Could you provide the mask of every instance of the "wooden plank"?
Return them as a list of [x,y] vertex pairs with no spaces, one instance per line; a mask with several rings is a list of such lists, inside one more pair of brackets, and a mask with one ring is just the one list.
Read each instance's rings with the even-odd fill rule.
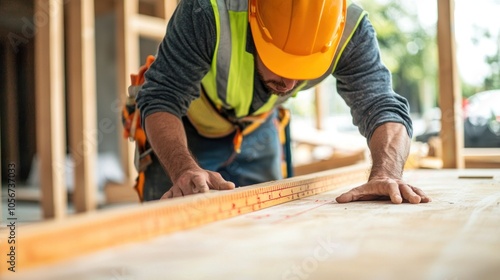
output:
[[[116,32],[117,36],[116,40],[117,52],[117,67],[118,97],[120,104],[125,104],[129,84],[130,86],[130,73],[136,73],[139,66],[139,35],[132,26],[132,18],[138,14],[138,0],[131,0],[127,1],[116,1]],[[121,162],[124,173],[129,183],[132,185],[137,175],[133,160],[134,152],[134,144],[123,138],[123,127],[119,131],[121,158]]]
[[157,13],[156,16],[162,18],[167,22],[169,21],[174,11],[177,6],[178,1],[176,0],[156,0],[156,8]]
[[315,101],[314,99],[315,109],[315,128],[319,130],[322,130],[324,126],[323,124],[324,110],[323,105],[324,107],[322,95],[321,85],[319,85],[314,88],[314,93]]
[[165,35],[166,28],[167,22],[163,19],[155,17],[144,15],[137,14],[130,17],[130,27],[137,36],[139,36],[161,41]]
[[101,0],[97,1],[91,1],[94,2],[94,6],[95,14],[98,15],[110,13],[114,13],[115,11],[115,0]]
[[460,82],[456,60],[456,52],[454,30],[454,0],[438,0],[438,42],[439,64],[439,105],[441,109],[441,129],[440,136],[442,140],[443,164],[443,168],[464,168],[464,160],[462,154],[462,149],[464,145],[463,134],[462,99],[461,95]]
[[[222,221],[138,243],[114,248],[79,258],[16,274],[17,279],[137,279],[368,279],[497,279],[500,274],[500,229],[497,222],[500,212],[500,174],[498,170],[417,170],[405,173],[405,180],[424,189],[433,199],[432,203],[415,205],[406,204],[395,205],[387,201],[376,201],[341,204],[335,203],[335,197],[349,189],[351,185]],[[493,175],[495,179],[457,179],[462,175],[473,176]],[[58,247],[47,244],[47,251]],[[111,230],[112,225],[102,224]]]
[[[472,168],[500,168],[500,148],[463,148],[463,155],[465,163],[465,168],[469,169]],[[443,163],[441,158],[433,157],[425,157],[419,159],[417,163],[420,168],[429,168],[438,169],[443,168]]]
[[463,154],[466,159],[473,161],[479,161],[495,163],[500,163],[500,148],[466,148],[463,150]]
[[364,160],[365,160],[365,150],[358,150],[360,151],[348,152],[335,152],[330,158],[323,160],[306,164],[294,166],[294,175],[297,176],[313,173],[346,166],[351,165],[357,164]]
[[129,185],[126,185],[118,183],[111,182],[107,182],[104,187],[105,201],[106,205],[121,203],[134,203],[139,204],[140,202],[138,195],[134,188]]
[[463,148],[463,154],[466,168],[493,168],[500,169],[500,148]]
[[[369,169],[368,165],[358,165],[300,177],[296,177],[237,189],[233,191],[214,192],[167,200],[145,203],[139,207],[135,206],[127,208],[112,209],[108,211],[91,212],[72,216],[64,221],[53,221],[19,228],[17,236],[18,243],[24,245],[17,248],[17,256],[18,270],[47,264],[110,247],[149,239],[153,237],[191,228],[212,222],[259,210],[293,200],[302,198],[337,188],[349,184],[361,182],[367,179]],[[0,249],[6,250],[7,243],[0,243]],[[7,270],[0,266],[0,273]],[[4,267],[6,262],[0,262]],[[60,238],[64,236],[72,238]]]
[[98,144],[96,118],[97,113],[96,106],[95,55],[95,38],[94,9],[93,1],[71,0],[65,4],[68,22],[67,26],[68,46],[68,74],[69,122],[69,131],[70,149],[74,165],[74,186],[73,201],[76,213],[95,210],[97,186],[95,184],[95,169]]
[[36,13],[41,17],[35,17],[35,23],[37,27],[37,36],[35,36],[36,102],[37,152],[40,163],[40,184],[42,192],[42,202],[43,214],[45,218],[61,218],[65,216],[67,207],[65,179],[65,154],[66,146],[65,142],[64,85],[64,68],[63,27],[63,3],[58,0],[35,0]]

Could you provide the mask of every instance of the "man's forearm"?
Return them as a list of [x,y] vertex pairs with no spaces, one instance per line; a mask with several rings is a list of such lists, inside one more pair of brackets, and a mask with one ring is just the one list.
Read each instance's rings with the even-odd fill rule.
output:
[[183,125],[181,120],[172,114],[163,112],[150,114],[145,120],[146,132],[148,140],[160,162],[171,178],[174,183],[181,174],[189,169],[200,168],[191,155],[187,146],[187,142]]
[[405,162],[406,162],[409,152],[411,142],[406,129],[404,125],[397,123],[385,123],[377,128],[373,134],[369,142],[369,148],[371,153],[373,164],[370,176],[370,179],[375,178],[384,178],[401,179]]

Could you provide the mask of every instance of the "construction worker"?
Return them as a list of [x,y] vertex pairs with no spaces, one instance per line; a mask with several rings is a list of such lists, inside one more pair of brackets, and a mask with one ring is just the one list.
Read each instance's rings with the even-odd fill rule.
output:
[[159,46],[155,60],[145,74],[145,80],[136,99],[141,115],[141,122],[153,151],[150,165],[146,168],[142,195],[144,200],[177,197],[213,190],[228,190],[233,188],[282,178],[280,163],[282,151],[277,130],[278,106],[299,91],[314,86],[331,74],[336,78],[338,91],[351,109],[354,124],[367,139],[373,162],[368,182],[337,197],[339,203],[388,197],[394,204],[406,201],[412,203],[429,202],[430,198],[421,190],[402,181],[403,167],[409,152],[412,127],[407,100],[394,92],[391,85],[391,75],[381,60],[375,33],[366,13],[359,7],[353,4],[348,7],[345,0],[182,0],[179,4],[168,24],[165,37]]

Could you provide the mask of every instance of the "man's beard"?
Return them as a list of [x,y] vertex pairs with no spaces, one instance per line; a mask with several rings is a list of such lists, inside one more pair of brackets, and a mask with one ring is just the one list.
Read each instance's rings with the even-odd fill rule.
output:
[[282,80],[281,81],[271,80],[264,80],[263,75],[260,70],[256,67],[259,78],[263,83],[269,94],[273,94],[278,96],[280,97],[284,97],[289,95],[292,94],[295,89],[300,83],[298,81],[296,86],[290,90],[285,92],[278,92],[271,88],[269,85],[270,84],[276,85],[278,87],[284,87],[286,86]]

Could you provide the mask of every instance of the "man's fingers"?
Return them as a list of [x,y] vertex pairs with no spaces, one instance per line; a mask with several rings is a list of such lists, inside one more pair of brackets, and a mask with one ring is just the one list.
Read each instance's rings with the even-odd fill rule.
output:
[[424,203],[432,201],[422,190],[407,184],[401,181],[389,179],[382,180],[374,180],[370,182],[352,189],[351,190],[340,195],[335,199],[339,203],[346,203],[354,201],[375,200],[383,198],[389,198],[393,204],[398,204],[405,202],[409,202],[413,204]]
[[421,197],[421,203],[427,203],[432,201],[432,199],[425,194],[422,190],[416,187],[409,185],[408,185],[415,193]]
[[162,199],[168,199],[173,197],[173,195],[172,190],[170,190],[166,192],[161,198]]
[[192,193],[196,194],[197,193],[202,193],[207,192],[209,191],[209,187],[204,177],[200,176],[194,176],[191,183],[192,189]]
[[346,203],[354,201],[363,200],[361,201],[371,200],[375,200],[377,199],[381,196],[373,193],[368,190],[367,192],[365,188],[366,186],[367,185],[363,185],[352,189],[349,191],[340,195],[340,196],[335,199],[339,203]]
[[421,197],[414,192],[414,190],[408,185],[403,183],[399,185],[399,190],[400,188],[401,193],[405,199],[409,202],[413,204],[417,204],[420,203],[421,199]]
[[180,197],[184,196],[184,195],[181,188],[175,185],[174,186],[173,185],[169,191],[173,192],[172,193],[172,198],[175,197]]
[[[391,181],[385,183],[389,186],[387,195],[389,196],[392,203],[397,204],[401,204],[403,201],[403,199],[400,192],[398,183],[392,180],[389,180]],[[380,186],[383,187],[385,186]]]
[[215,176],[211,176],[211,184],[209,185],[210,189],[219,190],[230,190],[235,188],[235,184],[233,182],[227,181],[219,174],[221,173],[217,173],[213,175]]
[[179,187],[175,186],[173,186],[160,198],[163,199],[168,199],[170,198],[183,196],[183,194]]
[[219,186],[219,190],[230,190],[235,189],[235,184],[233,182],[227,181],[223,181],[222,183],[218,184]]
[[341,194],[340,196],[336,198],[336,201],[339,203],[345,203],[352,202],[353,200],[353,196],[352,191],[354,190],[352,190],[346,193]]

